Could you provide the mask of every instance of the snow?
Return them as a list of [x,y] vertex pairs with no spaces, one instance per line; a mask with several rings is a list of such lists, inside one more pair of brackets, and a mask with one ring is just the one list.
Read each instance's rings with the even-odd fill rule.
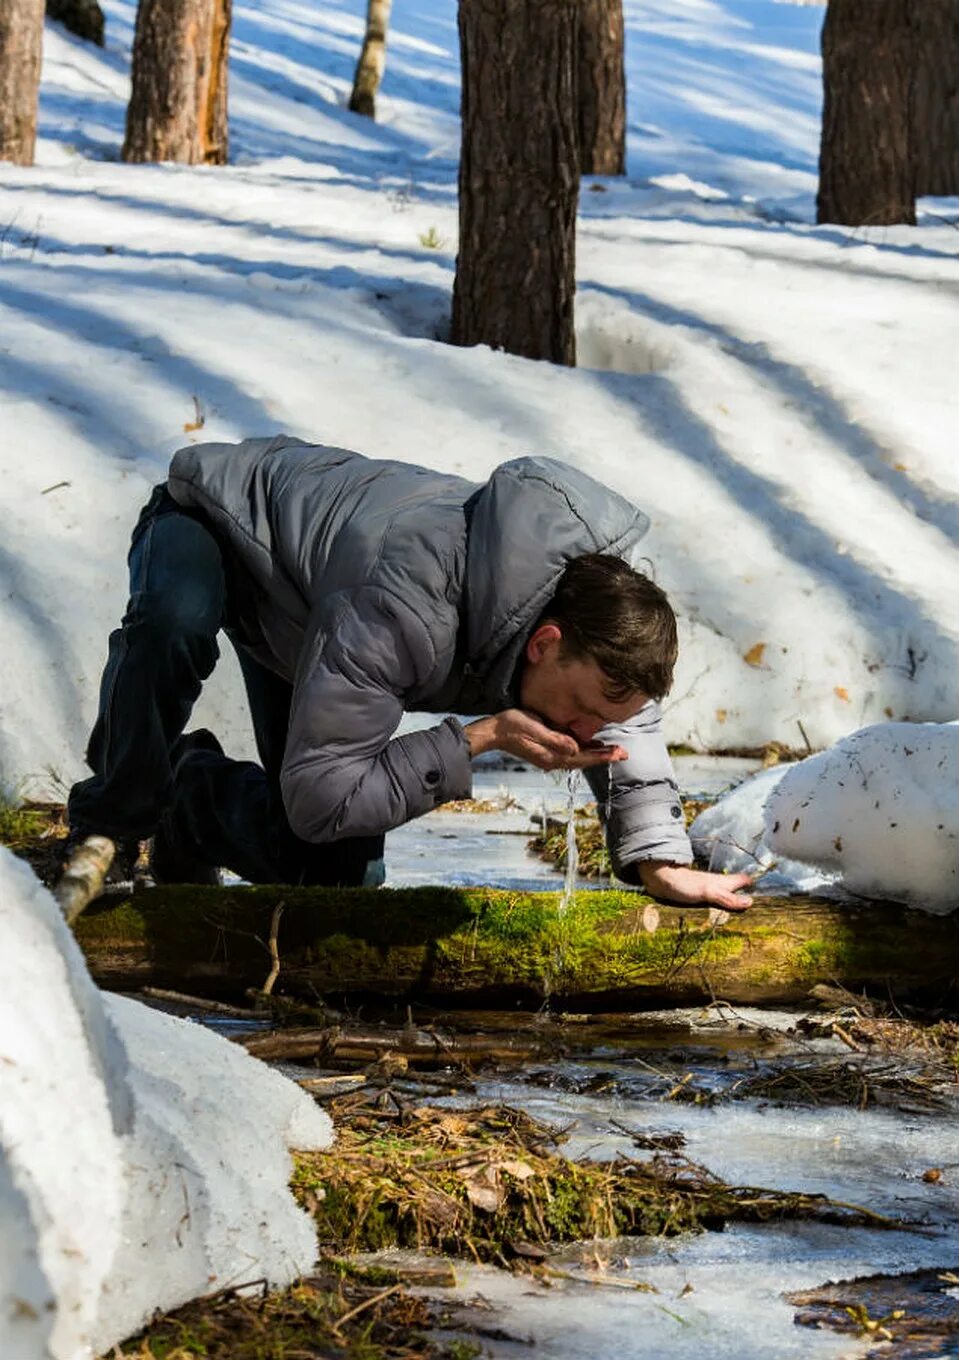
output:
[[[56,793],[80,774],[107,638],[125,604],[124,554],[135,513],[181,443],[283,430],[484,478],[499,461],[532,451],[568,459],[634,498],[654,521],[643,550],[682,614],[683,655],[666,718],[669,739],[705,749],[810,741],[816,748],[882,718],[946,721],[959,713],[959,621],[950,590],[957,539],[955,204],[925,201],[917,228],[850,229],[812,225],[821,93],[818,48],[822,8],[757,0],[627,0],[628,177],[583,183],[577,252],[579,369],[445,345],[457,237],[458,57],[454,8],[420,0],[396,11],[377,124],[344,110],[364,18],[360,0],[274,1],[236,7],[231,70],[231,166],[219,168],[119,164],[134,16],[133,0],[107,0],[107,48],[98,51],[46,25],[37,166],[0,168],[0,362],[4,536],[0,551],[0,625],[5,641],[0,706],[0,783]],[[239,756],[253,751],[236,664],[225,657],[196,714]]]
[[[630,173],[622,180],[584,182],[577,244],[579,369],[444,344],[455,258],[459,75],[454,6],[418,0],[395,10],[379,122],[361,120],[344,109],[364,22],[361,0],[267,0],[235,6],[231,59],[231,166],[221,168],[121,165],[134,0],[106,0],[107,47],[99,51],[47,24],[36,166],[0,166],[0,636],[0,787],[58,794],[80,774],[109,632],[124,610],[126,544],[137,510],[183,442],[286,431],[484,479],[499,461],[532,451],[566,459],[636,500],[653,520],[643,551],[681,613],[682,659],[665,718],[669,738],[701,749],[832,743],[881,718],[943,723],[959,714],[959,626],[953,584],[957,541],[956,202],[924,202],[916,228],[815,227],[821,7],[759,0],[626,0]],[[287,1193],[288,1146],[327,1142],[328,1123],[287,1084],[214,1037],[95,990],[49,896],[4,851],[0,856],[0,1288],[5,1360],[78,1357],[127,1334],[155,1307],[256,1276],[285,1280],[310,1263],[313,1235]],[[870,788],[849,794],[843,746],[784,775],[769,804],[793,810],[814,787],[819,826],[769,833],[856,889],[921,895],[926,907],[949,898],[956,860],[922,800],[942,787],[933,755],[868,751]],[[196,712],[236,756],[253,754],[236,662],[226,656]],[[759,798],[733,834],[757,853]],[[866,797],[879,798],[887,832],[864,821]],[[955,836],[955,803],[946,801],[942,826]]]
[[763,872],[762,888],[819,891],[834,885],[864,897],[896,900],[940,915],[959,908],[959,725],[886,723],[871,726],[794,765],[773,767],[752,776],[697,817],[689,829],[695,850],[715,870]]
[[896,899],[941,915],[959,908],[959,726],[952,724],[917,724],[887,723],[866,728],[790,769],[770,793],[763,812],[766,842],[773,851],[839,874],[845,889],[864,896]]
[[333,1137],[329,1119],[298,1087],[221,1037],[128,999],[102,995],[93,984],[76,943],[52,898],[25,864],[0,847],[0,1322],[4,1360],[80,1360],[128,1337],[153,1314],[202,1293],[260,1278],[286,1284],[312,1265],[316,1233],[289,1193],[290,1148],[323,1148]]

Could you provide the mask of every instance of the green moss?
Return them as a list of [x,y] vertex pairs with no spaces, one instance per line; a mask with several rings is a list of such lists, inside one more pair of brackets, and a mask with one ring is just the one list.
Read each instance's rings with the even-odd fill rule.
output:
[[49,814],[41,810],[23,805],[22,801],[14,795],[0,793],[0,843],[16,851],[26,843],[40,837],[50,824]]

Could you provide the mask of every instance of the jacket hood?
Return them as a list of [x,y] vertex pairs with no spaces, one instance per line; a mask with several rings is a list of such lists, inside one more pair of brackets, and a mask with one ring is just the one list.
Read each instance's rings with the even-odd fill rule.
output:
[[593,552],[624,557],[649,528],[649,518],[624,498],[572,466],[548,458],[524,457],[500,465],[474,499],[469,529],[464,596],[468,665],[494,710],[516,701],[511,692],[515,671],[530,631],[554,593],[568,560]]

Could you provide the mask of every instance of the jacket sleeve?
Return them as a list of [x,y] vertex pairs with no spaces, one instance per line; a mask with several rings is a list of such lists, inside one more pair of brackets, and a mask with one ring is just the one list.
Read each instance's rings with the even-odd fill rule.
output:
[[441,802],[470,796],[472,779],[468,741],[460,724],[452,717],[430,729],[393,737],[404,710],[403,696],[428,677],[435,663],[434,643],[421,621],[396,597],[381,589],[366,588],[324,601],[319,619],[314,619],[297,669],[281,781],[282,795],[292,829],[300,838],[317,843],[385,832],[427,812]]
[[626,724],[612,724],[602,729],[597,739],[610,744],[618,744],[628,752],[628,759],[608,766],[591,767],[585,772],[604,820],[606,840],[615,874],[626,883],[638,880],[636,867],[640,861],[652,859],[690,865],[694,855],[686,832],[676,776],[662,735],[659,705],[651,702]]

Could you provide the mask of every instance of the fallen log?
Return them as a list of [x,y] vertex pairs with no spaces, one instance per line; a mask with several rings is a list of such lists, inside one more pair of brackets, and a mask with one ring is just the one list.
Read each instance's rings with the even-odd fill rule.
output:
[[163,886],[95,904],[76,922],[76,935],[99,984],[117,990],[150,985],[233,999],[262,984],[272,969],[271,926],[283,905],[275,942],[279,965],[276,990],[293,997],[372,996],[466,1006],[552,1003],[556,1008],[586,1012],[696,1004],[718,998],[737,1003],[785,1004],[804,1001],[818,984],[906,997],[947,991],[959,976],[959,916],[933,916],[888,904],[847,905],[820,899],[761,899],[742,915],[662,905],[629,890],[578,893],[564,914],[557,894],[450,888],[358,889]]

